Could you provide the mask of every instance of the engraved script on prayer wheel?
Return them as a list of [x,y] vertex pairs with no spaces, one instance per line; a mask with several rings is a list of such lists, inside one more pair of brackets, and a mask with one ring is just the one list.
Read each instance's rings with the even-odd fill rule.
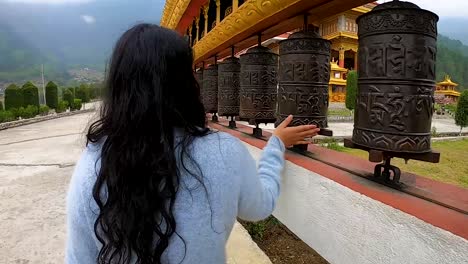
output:
[[277,126],[289,115],[293,113],[294,117],[291,126],[314,124],[321,128],[327,127],[328,94],[328,84],[330,77],[330,41],[322,39],[316,32],[298,32],[293,34],[286,40],[281,41],[279,45],[280,60],[278,77],[279,81],[278,106]]
[[231,117],[239,115],[239,85],[240,63],[238,58],[234,57],[231,57],[226,59],[218,65],[218,114],[221,116],[229,116]]
[[203,102],[205,109],[206,113],[217,113],[218,109],[218,65],[211,65],[203,71],[203,86],[202,93]]
[[276,120],[275,114],[277,99],[277,78],[278,56],[269,49],[262,46],[258,46],[250,49],[240,57],[241,66],[240,87],[240,116],[241,120],[255,120],[256,124],[263,123],[270,123]]
[[357,18],[359,42],[359,66],[358,93],[357,97],[353,135],[352,139],[353,143],[373,149],[395,152],[418,153],[423,153],[431,151],[431,123],[434,106],[434,99],[437,27],[438,16],[429,11],[423,10],[411,3],[407,2],[394,1],[379,5],[370,12]]

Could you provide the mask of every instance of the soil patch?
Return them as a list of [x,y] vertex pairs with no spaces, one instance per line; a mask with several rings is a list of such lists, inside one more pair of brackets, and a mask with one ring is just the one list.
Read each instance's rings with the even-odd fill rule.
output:
[[272,215],[269,219],[255,223],[251,223],[242,221],[239,221],[248,231],[252,238],[270,259],[273,264],[327,264],[329,263],[313,249],[311,248],[301,240],[275,218]]

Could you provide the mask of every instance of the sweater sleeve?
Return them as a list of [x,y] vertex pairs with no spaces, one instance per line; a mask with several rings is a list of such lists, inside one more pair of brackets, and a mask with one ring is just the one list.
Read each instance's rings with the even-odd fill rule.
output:
[[279,138],[272,136],[263,150],[257,170],[255,161],[245,147],[241,153],[240,161],[241,169],[241,186],[238,207],[238,217],[244,220],[251,221],[258,221],[267,218],[274,210],[280,191],[280,178],[285,162],[284,158],[285,146]]
[[86,181],[92,177],[92,170],[89,168],[94,168],[94,162],[89,153],[88,148],[82,155],[76,166],[72,177],[67,196],[67,235],[65,263],[69,264],[88,263],[96,263],[98,249],[94,239],[93,223],[90,223],[89,215],[91,195],[84,195],[83,191],[89,183]]

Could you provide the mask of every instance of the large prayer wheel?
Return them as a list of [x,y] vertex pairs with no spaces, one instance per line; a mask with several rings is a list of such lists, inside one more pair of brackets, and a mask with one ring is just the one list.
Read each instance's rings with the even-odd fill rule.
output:
[[217,113],[218,109],[218,65],[211,65],[203,71],[203,85],[202,94],[203,102],[205,109],[206,113]]
[[357,18],[359,42],[359,68],[358,91],[353,135],[352,139],[353,143],[373,149],[395,152],[418,153],[423,153],[431,151],[431,123],[434,106],[434,99],[437,26],[438,16],[429,11],[423,10],[411,3],[407,2],[394,1],[379,5],[370,12]]
[[278,56],[269,49],[262,46],[258,46],[250,49],[240,57],[241,66],[240,89],[240,116],[241,120],[253,121],[258,124],[261,123],[270,123],[276,120],[275,114],[277,99],[277,78]]
[[286,40],[281,41],[279,45],[279,73],[278,112],[276,125],[282,122],[288,115],[293,114],[294,118],[291,124],[293,126],[314,124],[321,128],[327,128],[328,92],[328,84],[330,77],[330,41],[322,39],[316,32],[298,32],[293,34]]
[[218,65],[218,115],[222,116],[226,116],[233,117],[239,115],[239,85],[240,63],[238,58],[234,57],[231,57],[226,59]]
[[195,77],[198,82],[198,83],[201,89],[203,86],[203,69],[199,68],[201,69],[197,69],[195,73]]

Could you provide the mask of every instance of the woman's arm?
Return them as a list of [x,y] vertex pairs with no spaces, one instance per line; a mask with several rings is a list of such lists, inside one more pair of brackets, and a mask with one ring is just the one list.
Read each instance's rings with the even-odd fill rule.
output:
[[294,117],[290,115],[276,128],[272,136],[264,149],[260,159],[258,169],[256,169],[255,162],[245,147],[241,153],[240,158],[241,160],[239,166],[241,170],[242,179],[238,209],[238,215],[241,219],[253,221],[261,220],[269,216],[274,210],[280,191],[280,178],[285,162],[284,158],[285,146],[287,147],[298,144],[307,144],[311,142],[305,140],[317,135],[319,129],[314,125],[305,125],[292,127],[288,127]]
[[[66,254],[65,258],[67,264],[90,263],[96,263],[97,259],[98,249],[94,237],[93,223],[90,223],[89,214],[90,216],[90,200],[92,199],[91,195],[83,195],[83,192],[90,183],[86,180],[92,178],[94,169],[95,162],[89,153],[88,148],[82,155],[76,166],[72,177],[67,196],[67,231]],[[91,193],[91,189],[87,190]]]
[[284,145],[278,137],[272,136],[264,149],[260,159],[258,169],[254,160],[248,151],[243,145],[243,151],[240,151],[241,181],[241,186],[238,207],[238,217],[244,220],[252,221],[256,221],[264,219],[273,213],[280,191],[280,177],[285,163],[284,156],[285,149]]

